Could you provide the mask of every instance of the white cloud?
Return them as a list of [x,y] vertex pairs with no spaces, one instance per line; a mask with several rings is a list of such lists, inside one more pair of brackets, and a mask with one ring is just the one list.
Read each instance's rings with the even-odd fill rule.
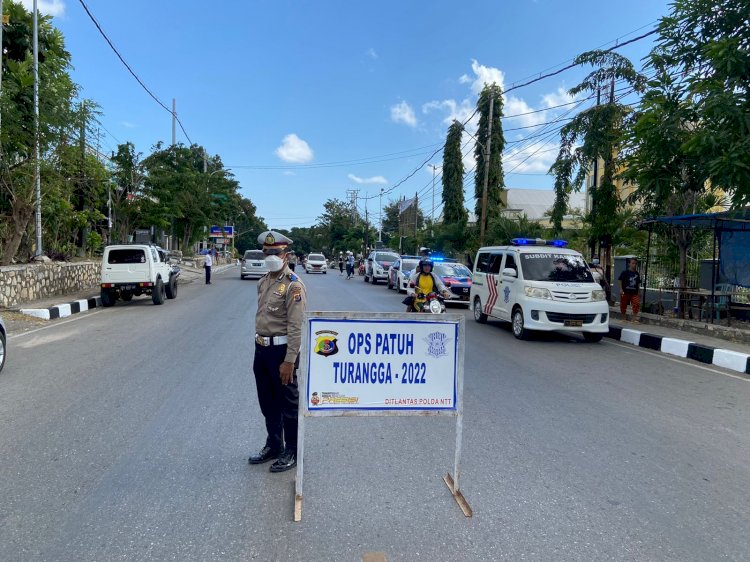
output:
[[416,127],[417,121],[414,111],[406,101],[403,101],[398,104],[393,106],[390,108],[391,116],[391,120],[397,123],[404,123],[411,127]]
[[474,107],[468,99],[465,99],[460,103],[452,99],[438,101],[432,101],[427,103],[422,106],[422,113],[427,114],[433,111],[442,111],[446,113],[443,123],[450,125],[455,119],[463,123],[474,110]]
[[275,154],[282,160],[286,162],[300,164],[308,163],[313,160],[314,154],[308,143],[293,133],[284,137],[281,145],[276,149]]
[[388,184],[388,180],[382,176],[375,176],[367,178],[362,178],[350,173],[347,177],[352,181],[359,184]]
[[135,128],[136,126],[136,125],[132,123],[127,121],[123,121],[122,124],[124,127],[129,128]]
[[378,55],[374,48],[370,48],[365,54],[374,60],[378,59]]
[[282,175],[287,176],[296,176],[296,173],[292,171],[287,170],[287,171],[282,172]]
[[515,120],[514,124],[525,127],[537,125],[543,123],[547,120],[546,112],[542,111],[534,113],[530,113],[535,111],[525,100],[512,96],[508,96],[505,102],[504,114],[509,116],[520,115],[519,117],[511,118],[511,120]]
[[[471,84],[471,89],[473,93],[479,95],[486,84],[497,83],[502,89],[504,86],[504,74],[500,69],[493,67],[489,67],[482,65],[476,60],[472,58],[472,71],[474,72],[475,78]],[[465,74],[459,78],[459,83],[469,83],[472,79]]]
[[[56,17],[64,15],[65,11],[65,5],[63,0],[38,0],[37,6],[40,13]],[[23,6],[29,11],[33,10],[33,0],[22,0]]]
[[569,103],[576,101],[575,97],[570,95],[566,89],[560,86],[555,92],[542,96],[542,100],[546,107],[553,107]]
[[542,144],[531,143],[527,146],[519,148],[511,148],[503,155],[503,162],[504,172],[508,173],[512,171],[516,173],[547,173],[558,154],[559,146],[557,139],[553,139]]

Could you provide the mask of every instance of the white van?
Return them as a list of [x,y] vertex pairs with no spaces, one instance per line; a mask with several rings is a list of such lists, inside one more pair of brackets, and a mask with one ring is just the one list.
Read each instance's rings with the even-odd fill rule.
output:
[[525,340],[530,331],[581,331],[588,342],[599,342],[608,331],[609,309],[605,293],[593,277],[582,255],[576,251],[564,248],[565,242],[536,239],[516,238],[511,246],[481,247],[477,254],[472,275],[471,300],[475,320],[484,324],[489,317],[511,322],[514,337]]

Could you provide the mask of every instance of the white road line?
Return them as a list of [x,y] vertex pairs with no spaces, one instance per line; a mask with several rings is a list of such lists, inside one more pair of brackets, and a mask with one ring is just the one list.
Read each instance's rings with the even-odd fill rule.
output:
[[13,340],[21,338],[41,331],[46,330],[57,327],[62,325],[80,320],[84,318],[89,318],[94,315],[104,312],[103,310],[99,310],[90,312],[84,315],[75,315],[71,318],[67,320],[61,322],[57,322],[53,324],[17,334],[11,335],[8,340]]
[[601,342],[610,345],[615,345],[634,352],[642,352],[670,361],[722,375],[737,379],[746,382],[750,382],[750,378],[740,375],[736,375],[711,368],[690,360],[683,360],[679,358],[670,356],[665,356],[665,354],[653,351],[646,348],[638,347],[632,345],[622,344],[616,341]]

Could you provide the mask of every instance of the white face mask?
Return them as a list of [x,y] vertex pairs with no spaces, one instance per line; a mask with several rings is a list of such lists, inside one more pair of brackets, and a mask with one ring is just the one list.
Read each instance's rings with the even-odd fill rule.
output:
[[284,265],[284,260],[276,255],[272,255],[270,256],[266,256],[264,261],[270,272],[275,272],[280,271]]

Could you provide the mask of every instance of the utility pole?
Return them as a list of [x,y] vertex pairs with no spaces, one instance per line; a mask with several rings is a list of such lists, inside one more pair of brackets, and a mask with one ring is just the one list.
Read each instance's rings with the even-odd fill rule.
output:
[[176,100],[177,99],[173,98],[172,103],[172,146],[176,145]]
[[437,166],[432,164],[428,164],[428,167],[431,167],[433,172],[432,185],[432,199],[431,218],[431,222],[430,237],[433,238],[434,234],[433,230],[434,226],[435,197],[435,175]]
[[417,238],[418,216],[419,208],[418,193],[415,193],[414,204],[414,226],[415,248],[415,255],[419,253],[418,250],[419,246]]
[[365,220],[364,243],[365,246],[363,254],[366,257],[368,252],[369,246],[369,221],[367,205],[367,199],[365,199]]
[[[75,210],[79,212],[84,211],[85,207],[86,175],[86,164],[85,160],[86,152],[86,132],[87,124],[86,101],[82,99],[81,106],[81,123],[79,135],[80,151],[80,176],[77,181],[76,198],[74,205]],[[84,257],[86,249],[87,227],[82,225],[78,231],[78,242],[79,246],[78,251],[78,257]]]
[[35,256],[42,256],[42,231],[41,208],[41,192],[40,169],[39,114],[39,83],[38,60],[39,56],[38,41],[38,17],[37,0],[33,0],[33,69],[34,81],[33,94],[34,116],[34,124],[35,146],[34,150],[35,164],[35,173],[34,177],[35,185],[36,207],[35,213],[36,249]]
[[482,199],[481,215],[480,234],[480,247],[484,245],[486,225],[488,198],[488,186],[489,172],[491,153],[492,124],[493,120],[494,102],[494,96],[490,96],[490,104],[488,126],[488,130],[486,146],[484,162],[485,166],[484,173],[484,181]]
[[[599,158],[597,154],[595,158],[593,166],[593,174],[591,186],[591,206],[590,213],[593,215],[596,211],[596,203],[597,195],[596,191],[598,182],[598,162]],[[593,236],[590,242],[590,258],[593,258],[597,251],[597,240]],[[601,92],[600,88],[597,88],[597,106],[600,105]]]
[[380,193],[380,199],[379,220],[379,227],[378,242],[382,243],[382,227],[383,223],[382,212],[382,203],[383,189],[381,186]]
[[[2,92],[2,63],[3,55],[2,44],[3,28],[9,21],[8,17],[2,13],[2,0],[0,0],[0,63],[0,99]],[[2,115],[0,111],[0,127],[1,125],[1,119]]]

